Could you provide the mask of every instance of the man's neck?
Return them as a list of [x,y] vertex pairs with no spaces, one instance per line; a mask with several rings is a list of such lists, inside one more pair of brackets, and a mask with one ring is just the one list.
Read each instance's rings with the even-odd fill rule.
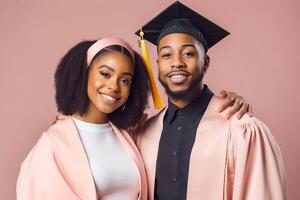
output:
[[170,95],[169,98],[170,102],[179,108],[183,108],[190,104],[196,99],[200,96],[203,90],[204,86],[203,84],[200,84],[199,87],[196,87],[195,90],[192,91],[183,98],[172,98]]

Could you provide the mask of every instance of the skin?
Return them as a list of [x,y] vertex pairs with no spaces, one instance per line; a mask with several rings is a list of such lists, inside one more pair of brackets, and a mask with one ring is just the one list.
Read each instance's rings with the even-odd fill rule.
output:
[[[178,107],[182,108],[188,105],[201,94],[203,87],[203,78],[209,67],[210,62],[210,58],[205,52],[200,42],[190,35],[182,33],[175,33],[164,36],[160,41],[158,45],[158,57],[157,61],[159,72],[159,80],[165,88],[171,102]],[[230,110],[227,115],[227,119],[237,112],[237,117],[240,118],[248,111],[248,104],[239,96],[234,93],[230,92],[221,91],[219,96],[224,99],[222,104],[218,109],[219,112],[223,111],[226,107],[231,106]]]
[[[200,95],[203,88],[203,83],[202,78],[207,71],[209,66],[209,56],[204,54],[201,44],[190,35],[178,33],[174,33],[166,36],[160,40],[158,48],[158,57],[157,61],[159,69],[159,79],[164,86],[169,96],[171,102],[181,108],[189,104]],[[123,105],[129,96],[131,81],[134,74],[133,64],[130,58],[118,52],[110,52],[97,57],[91,64],[88,76],[88,89],[89,105],[86,113],[82,116],[78,113],[73,114],[73,117],[92,123],[107,123],[108,119],[107,115]],[[226,118],[230,118],[233,114],[237,113],[237,117],[241,118],[244,114],[248,112],[252,115],[252,108],[245,102],[243,98],[235,93],[222,90],[218,96],[223,99],[220,107],[216,109],[220,112],[229,107]],[[183,82],[172,83],[169,76],[171,72],[173,73],[177,72],[184,72],[187,77]],[[118,99],[115,103],[107,103],[101,94],[105,94]]]
[[87,91],[89,102],[87,110],[82,116],[78,113],[72,114],[75,118],[91,123],[99,124],[108,123],[108,114],[111,113],[125,104],[130,92],[130,88],[134,74],[134,65],[129,57],[119,52],[108,52],[99,56],[91,63],[88,75]]

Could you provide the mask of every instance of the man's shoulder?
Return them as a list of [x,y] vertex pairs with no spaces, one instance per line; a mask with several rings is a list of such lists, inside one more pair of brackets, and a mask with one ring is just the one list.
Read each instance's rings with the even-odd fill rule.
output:
[[164,108],[157,113],[146,120],[146,122],[135,131],[135,137],[138,144],[140,140],[147,140],[148,138],[152,138],[157,136],[159,131],[162,127],[163,125],[163,121],[164,115],[166,111],[166,108]]
[[246,144],[247,145],[255,143],[257,145],[262,144],[266,145],[267,144],[273,146],[273,149],[279,149],[278,143],[268,127],[264,122],[260,120],[255,117],[251,117],[249,114],[245,114],[241,119],[237,119],[237,117],[233,116],[230,122],[230,132],[232,137],[235,141],[235,142],[239,143],[241,142]]
[[159,111],[148,118],[145,122],[142,128],[144,131],[148,129],[147,128],[151,126],[155,126],[157,122],[158,123],[162,123],[163,122],[163,118],[167,109],[168,108],[164,108],[160,110]]
[[241,119],[239,119],[235,116],[237,115],[233,115],[230,120],[230,126],[231,128],[238,127],[242,128],[241,127],[253,129],[253,132],[256,129],[267,129],[269,131],[268,127],[267,126],[264,122],[259,119],[251,116],[247,113],[243,115]]

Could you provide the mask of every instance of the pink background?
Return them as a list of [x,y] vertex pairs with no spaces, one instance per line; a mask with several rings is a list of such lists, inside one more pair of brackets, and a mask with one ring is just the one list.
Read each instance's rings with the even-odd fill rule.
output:
[[[51,124],[56,115],[53,75],[58,61],[69,48],[82,39],[92,39],[108,36],[121,37],[125,39],[137,49],[137,37],[132,34],[142,25],[173,1],[169,0],[133,1],[98,0],[82,1],[66,0],[62,1],[56,0],[47,1],[35,0],[0,0],[0,86],[1,90],[0,107],[1,112],[0,121],[2,130],[0,144],[0,199],[7,200],[15,199],[15,184],[20,164],[37,140],[42,132]],[[300,122],[299,64],[300,8],[298,0],[253,0],[249,1],[231,0],[224,1],[210,0],[198,0],[192,1],[185,0],[181,1],[190,6],[226,29],[232,34],[208,52],[211,57],[211,65],[205,82],[217,93],[220,89],[229,89],[238,93],[245,97],[254,107],[255,116],[263,120],[270,128],[281,146],[286,168],[289,199],[298,199],[300,195],[299,169],[300,135],[297,126]],[[152,65],[155,66],[155,48],[151,45]]]

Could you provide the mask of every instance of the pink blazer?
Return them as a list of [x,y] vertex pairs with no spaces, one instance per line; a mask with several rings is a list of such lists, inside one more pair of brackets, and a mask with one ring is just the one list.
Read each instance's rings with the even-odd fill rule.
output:
[[[89,163],[73,120],[69,117],[65,117],[67,119],[61,120],[52,126],[45,132],[43,134],[35,146],[31,151],[21,166],[20,172],[17,183],[17,200],[57,200],[61,199],[68,200],[97,200],[96,190],[93,178],[90,170]],[[140,180],[140,191],[139,200],[147,200],[147,184],[146,175],[143,162],[137,148],[128,133],[120,130],[111,124],[115,133],[118,137],[126,149],[127,152],[134,161],[137,167]]]
[[[224,117],[225,112],[220,114],[215,110],[220,100],[214,96],[209,105],[198,127],[194,145],[191,154],[187,193],[187,200],[282,200],[286,198],[285,179],[284,167],[279,147],[266,125],[257,119],[246,115],[239,121],[235,116],[228,120]],[[159,142],[163,127],[163,119],[166,109],[150,119],[140,134],[137,134],[137,143],[144,160],[147,173],[149,189],[149,199],[153,200],[156,164]]]

